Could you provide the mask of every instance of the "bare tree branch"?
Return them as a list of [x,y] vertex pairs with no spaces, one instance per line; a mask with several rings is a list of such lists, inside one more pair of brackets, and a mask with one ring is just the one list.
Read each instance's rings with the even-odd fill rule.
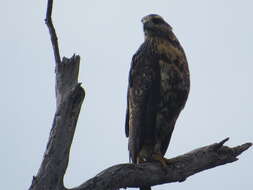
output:
[[56,74],[56,95],[57,109],[54,118],[53,123],[48,142],[42,163],[36,177],[33,177],[32,184],[29,189],[32,190],[45,190],[43,189],[52,190],[56,190],[65,189],[63,183],[63,179],[67,166],[68,166],[69,154],[70,149],[75,131],[76,125],[81,107],[85,94],[84,90],[78,82],[78,77],[80,60],[79,56],[74,55],[69,59],[64,57],[61,62],[56,33],[51,19],[53,0],[48,0],[47,12],[45,21],[49,29],[52,44],[55,58],[56,66],[55,72]]
[[[58,44],[58,40],[55,29],[52,22],[52,17],[51,19],[53,4],[53,0],[48,0],[47,7],[46,17],[45,22],[48,27],[51,39],[51,44],[52,42],[53,49],[56,65],[60,64],[61,60],[60,55]],[[57,67],[56,68],[57,70]]]
[[181,182],[187,179],[186,178],[204,170],[229,163],[233,162],[238,160],[237,156],[250,147],[253,143],[246,143],[242,145],[231,148],[222,145],[229,139],[225,139],[219,143],[212,144],[192,151],[188,153],[171,159],[171,164],[169,164],[165,170],[161,167],[160,163],[145,163],[136,165],[134,164],[121,164],[113,166],[103,171],[93,178],[84,183],[78,187],[71,190],[100,190],[104,189],[111,190],[128,187],[133,187],[152,186],[166,183],[177,182]]
[[[29,190],[66,190],[63,183],[63,179],[68,165],[69,154],[81,106],[84,99],[85,93],[78,80],[78,76],[80,60],[79,56],[73,55],[70,59],[65,58],[61,61],[56,34],[51,17],[52,14],[53,0],[48,0],[47,12],[45,20],[49,30],[55,58],[56,66],[56,88],[55,86],[57,107],[44,157],[37,175],[33,177],[32,183]],[[78,187],[71,190],[114,190],[118,188],[152,186],[165,183],[177,182],[182,182],[188,177],[204,170],[232,162],[238,160],[237,156],[250,147],[253,143],[246,143],[240,146],[231,148],[224,145],[228,138],[220,142],[200,148],[183,155],[170,159],[171,163],[166,168],[162,168],[159,163],[127,164],[121,164],[113,166],[103,171],[91,179],[85,182]]]
[[[49,139],[42,163],[36,177],[34,177],[30,189],[42,189],[52,190],[55,189],[65,189],[63,185],[63,179],[68,163],[69,157],[69,153],[75,131],[76,125],[78,118],[80,110],[85,94],[83,89],[79,84],[75,84],[74,87],[71,86],[67,83],[65,83],[64,89],[68,89],[68,91],[63,91],[67,94],[62,94],[58,97],[64,97],[58,106],[55,114],[53,123]],[[76,65],[70,61],[69,65],[65,65],[63,64],[65,68],[69,67],[73,67]],[[80,60],[73,57],[70,60]],[[66,72],[68,70],[62,69]],[[69,86],[69,89],[66,87]]]

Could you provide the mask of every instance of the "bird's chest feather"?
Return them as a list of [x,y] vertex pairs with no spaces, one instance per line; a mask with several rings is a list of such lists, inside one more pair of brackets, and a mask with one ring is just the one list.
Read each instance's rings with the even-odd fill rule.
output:
[[159,57],[158,61],[160,73],[161,86],[163,90],[183,89],[187,88],[188,90],[189,80],[189,74],[187,62],[185,55],[183,51],[180,47],[176,47],[172,45],[169,43],[161,43],[157,45],[158,58]]
[[158,58],[159,57],[158,61],[160,74],[160,94],[161,100],[160,104],[161,104],[163,108],[165,104],[170,107],[183,107],[188,95],[190,82],[189,79],[189,74],[187,62],[185,55],[181,47],[176,47],[169,43],[161,43],[157,45]]

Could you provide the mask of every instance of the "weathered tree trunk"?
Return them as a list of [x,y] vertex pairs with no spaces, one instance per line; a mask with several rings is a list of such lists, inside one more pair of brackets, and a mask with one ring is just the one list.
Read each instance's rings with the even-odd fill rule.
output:
[[[45,21],[49,29],[56,65],[55,74],[56,72],[56,103],[57,107],[53,123],[48,142],[40,168],[36,176],[33,177],[32,183],[29,190],[66,190],[63,183],[63,178],[68,165],[69,155],[70,150],[80,110],[85,94],[83,89],[78,81],[78,77],[80,57],[74,54],[70,59],[64,57],[61,61],[58,45],[57,36],[51,18],[53,4],[53,0],[48,0],[47,12]],[[223,141],[194,150],[186,154],[171,159],[171,163],[164,170],[159,163],[127,164],[119,164],[106,169],[91,179],[88,180],[78,187],[71,190],[114,190],[119,188],[149,186],[160,184],[186,180],[186,178],[204,170],[232,162],[238,160],[237,156],[250,147],[253,143],[246,143],[236,147],[230,148],[222,145],[228,140],[228,138]]]

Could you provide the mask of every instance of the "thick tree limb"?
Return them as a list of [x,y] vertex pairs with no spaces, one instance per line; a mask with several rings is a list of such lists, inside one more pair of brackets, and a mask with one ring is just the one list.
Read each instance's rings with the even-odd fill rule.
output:
[[[30,189],[42,189],[52,190],[59,189],[65,189],[63,185],[63,178],[68,164],[69,154],[70,149],[74,134],[80,110],[85,94],[83,88],[78,83],[73,87],[66,82],[63,89],[67,89],[67,85],[70,89],[63,92],[67,93],[57,97],[64,97],[57,107],[57,110],[55,114],[53,123],[49,139],[42,163],[36,177],[34,177]],[[76,65],[71,63],[71,61],[67,67],[75,66]],[[77,59],[72,59],[73,60],[79,60]]]
[[48,0],[47,12],[45,20],[49,30],[50,35],[54,53],[56,65],[55,74],[56,72],[56,95],[57,109],[55,114],[53,123],[45,153],[44,152],[44,157],[39,170],[37,174],[33,179],[32,184],[29,189],[32,190],[56,190],[65,189],[63,183],[63,179],[66,169],[68,165],[69,153],[75,131],[76,125],[81,107],[85,94],[84,90],[78,82],[78,77],[80,58],[79,56],[73,55],[71,59],[65,58],[61,61],[58,45],[56,33],[53,25],[51,17],[53,4],[53,0]]
[[[49,29],[52,44],[56,63],[56,97],[57,107],[53,123],[48,142],[40,168],[36,176],[33,179],[29,190],[66,190],[63,183],[64,174],[68,165],[69,154],[80,110],[85,94],[83,89],[78,82],[78,77],[80,58],[79,56],[73,55],[71,59],[65,58],[61,61],[56,34],[51,17],[53,4],[53,0],[48,0],[46,23]],[[200,148],[183,155],[171,159],[171,162],[166,169],[161,167],[160,163],[145,163],[137,165],[131,164],[121,164],[113,166],[103,171],[93,178],[84,183],[78,187],[71,190],[102,190],[102,189],[113,190],[120,188],[131,187],[152,186],[165,183],[176,182],[182,182],[188,177],[204,170],[232,162],[238,160],[237,156],[250,147],[253,143],[246,143],[240,146],[230,148],[224,145],[228,138],[220,142]]]
[[101,190],[103,189],[112,190],[120,188],[131,187],[152,186],[160,184],[175,182],[181,182],[187,179],[186,178],[204,170],[215,167],[221,165],[233,162],[238,160],[237,156],[250,147],[253,143],[246,143],[240,146],[235,147],[231,148],[222,145],[228,140],[228,138],[218,143],[213,144],[192,151],[188,153],[171,159],[171,164],[169,164],[165,170],[161,167],[160,163],[145,163],[137,165],[131,164],[121,164],[113,166],[103,171],[99,174],[76,188],[71,189],[74,190]]

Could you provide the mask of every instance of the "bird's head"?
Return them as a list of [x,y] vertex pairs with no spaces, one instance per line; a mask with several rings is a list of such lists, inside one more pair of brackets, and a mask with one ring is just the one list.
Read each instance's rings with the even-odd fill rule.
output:
[[164,37],[168,36],[169,33],[172,29],[172,27],[160,16],[156,14],[151,14],[142,18],[142,20],[141,20],[143,24],[144,31],[145,37]]

